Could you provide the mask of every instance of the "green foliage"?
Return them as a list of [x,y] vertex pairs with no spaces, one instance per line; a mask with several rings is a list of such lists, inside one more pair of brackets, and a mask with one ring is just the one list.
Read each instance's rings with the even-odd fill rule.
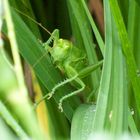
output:
[[[140,76],[140,48],[139,44],[140,36],[140,20],[139,16],[140,8],[140,0],[115,0],[103,1],[104,14],[105,38],[102,40],[97,24],[92,17],[87,6],[87,1],[83,0],[73,0],[57,1],[53,0],[41,1],[34,1],[22,0],[23,1],[10,0],[0,1],[0,29],[3,33],[0,36],[0,75],[1,79],[0,86],[0,115],[2,119],[0,119],[0,130],[2,130],[4,139],[28,139],[30,138],[38,140],[48,139],[53,140],[61,140],[65,139],[78,140],[85,140],[95,138],[96,134],[100,134],[105,139],[112,139],[117,138],[126,132],[130,134],[126,136],[134,140],[133,136],[139,136],[140,126]],[[23,61],[26,61],[34,72],[37,80],[42,92],[43,96],[50,91],[60,82],[64,81],[68,77],[57,68],[49,54],[43,46],[41,42],[47,41],[50,36],[35,24],[29,17],[30,17],[40,22],[52,32],[57,27],[60,31],[60,38],[68,39],[73,43],[72,46],[76,47],[87,55],[87,59],[88,65],[96,64],[100,61],[98,57],[103,58],[103,66],[90,75],[86,78],[82,79],[86,85],[86,89],[82,93],[64,101],[63,105],[64,113],[60,113],[58,106],[59,100],[69,93],[75,91],[78,86],[69,83],[58,89],[52,100],[45,100],[45,106],[48,112],[44,112],[48,121],[48,131],[43,134],[41,126],[38,125],[38,117],[34,109],[34,105],[31,101],[28,95],[24,80],[23,67]],[[84,69],[80,69],[79,75],[83,78],[93,68],[92,66]],[[107,132],[111,137],[107,137],[103,134]],[[99,51],[95,50],[98,46]],[[1,26],[3,21],[3,29]],[[73,55],[77,52],[73,51]],[[23,13],[18,12],[17,9]],[[28,15],[28,17],[22,14]]]

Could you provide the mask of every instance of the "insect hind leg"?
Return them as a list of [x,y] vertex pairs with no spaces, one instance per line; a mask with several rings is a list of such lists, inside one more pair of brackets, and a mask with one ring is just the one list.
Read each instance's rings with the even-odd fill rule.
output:
[[71,97],[78,94],[79,93],[84,90],[85,86],[85,85],[81,79],[79,78],[76,79],[78,80],[74,80],[81,86],[81,88],[66,95],[62,97],[59,101],[59,107],[57,108],[59,108],[61,112],[63,112],[63,108],[62,105],[63,101],[70,97]]
[[42,97],[40,100],[35,103],[35,107],[36,106],[40,103],[47,98],[48,99],[49,99],[54,95],[56,90],[60,87],[68,83],[69,83],[77,78],[78,75],[76,75],[71,78],[67,79],[60,83],[55,86],[51,91],[51,92]]

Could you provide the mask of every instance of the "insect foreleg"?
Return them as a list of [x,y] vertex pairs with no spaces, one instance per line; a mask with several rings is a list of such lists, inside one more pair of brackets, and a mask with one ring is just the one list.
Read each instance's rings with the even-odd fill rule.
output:
[[44,47],[47,48],[48,48],[49,44],[54,40],[58,40],[59,38],[59,30],[57,29],[55,29],[52,33],[49,39],[44,43],[43,44]]
[[62,113],[63,111],[62,104],[65,99],[66,101],[66,99],[79,93],[84,90],[85,86],[85,85],[81,79],[80,78],[76,78],[76,80],[75,80],[81,87],[81,88],[66,95],[62,97],[59,101],[59,107],[58,107],[61,111]]

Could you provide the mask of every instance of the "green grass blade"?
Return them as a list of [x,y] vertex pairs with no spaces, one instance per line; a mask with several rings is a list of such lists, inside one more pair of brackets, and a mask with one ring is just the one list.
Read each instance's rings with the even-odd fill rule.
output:
[[7,109],[4,104],[0,101],[0,113],[3,118],[6,122],[16,133],[21,139],[29,139],[28,135],[27,135],[23,129],[22,127],[21,129],[21,127],[16,121]]
[[135,0],[139,5],[140,8],[140,0]]
[[[136,63],[138,67],[138,72],[139,74],[140,66],[140,60],[139,62],[140,56],[140,40],[139,42],[140,38],[140,19],[139,17],[140,7],[135,1],[131,0],[130,2],[129,0],[129,5],[132,5],[130,6],[129,6],[128,21],[128,27],[127,25],[128,34],[130,41],[132,45],[132,51],[134,55]],[[133,102],[135,101],[134,93],[132,92],[130,92],[129,99],[131,100],[129,100],[131,104],[131,107],[134,106],[133,108],[135,111],[135,112],[133,117],[135,118],[135,122],[137,125],[138,126],[140,125],[138,114],[137,108],[136,110],[136,105],[132,105],[137,103]],[[132,91],[132,86],[131,89]]]
[[[18,51],[18,46],[14,28],[13,21],[9,4],[8,0],[7,0],[2,4],[4,4],[5,14],[5,19],[7,27],[7,31],[9,39],[10,45],[11,43],[11,47],[14,63],[14,69],[17,82],[17,84],[14,83],[14,89],[12,89],[7,92],[9,94],[5,94],[5,99],[7,99],[9,104],[12,106],[13,110],[13,111],[17,116],[17,117],[21,122],[22,125],[29,134],[32,137],[36,139],[38,139],[36,138],[42,139],[42,137],[41,133],[39,133],[37,122],[29,101],[28,96],[27,90],[25,85],[23,75],[21,63],[20,58]],[[22,114],[24,114],[25,111],[26,117]],[[4,115],[6,115],[5,113]]]
[[[73,29],[72,31],[74,35],[74,37],[77,43],[76,44],[79,48],[84,49],[86,51],[89,64],[94,64],[98,62],[96,53],[95,52],[92,36],[90,29],[90,24],[87,17],[85,13],[85,11],[82,5],[82,2],[80,1],[71,0],[67,0],[68,8],[69,8],[69,12],[72,28]],[[99,86],[100,76],[100,71],[99,68],[96,72],[91,74],[92,83],[88,85],[91,85],[92,91],[95,87],[95,89]],[[95,95],[95,99],[96,97],[98,95]],[[72,11],[74,12],[71,12]]]
[[82,3],[84,8],[89,21],[90,21],[91,26],[93,31],[95,35],[95,37],[98,43],[103,56],[104,56],[104,43],[100,34],[93,19],[86,5],[85,0],[82,0]]
[[125,81],[129,80],[127,78],[127,73],[125,68],[126,66],[126,64],[123,53],[121,49],[121,45],[120,41],[118,37],[117,31],[115,26],[114,21],[112,21],[113,33],[112,39],[113,41],[113,67],[112,84],[112,99],[109,100],[112,100],[112,109],[111,114],[112,112],[111,123],[111,131],[115,134],[120,134],[125,131],[128,131],[128,97],[127,82]]
[[4,122],[0,117],[0,138],[4,140],[14,140],[19,139],[15,136],[14,135],[10,129]]
[[113,14],[115,21],[118,31],[120,40],[121,40],[122,46],[123,51],[125,55],[128,68],[128,70],[130,78],[134,92],[136,103],[139,114],[140,114],[140,101],[139,103],[140,97],[140,80],[137,74],[137,69],[138,71],[136,64],[133,53],[131,48],[132,48],[130,44],[130,41],[129,41],[126,29],[121,15],[118,4],[116,0],[110,0],[110,4],[111,10]]
[[[112,71],[112,41],[110,37],[111,35],[112,37],[112,28],[110,28],[111,21],[109,16],[108,14],[108,18],[107,21],[106,21],[109,28],[107,28],[106,35],[109,37],[107,38],[106,39],[107,43],[106,46],[109,46],[105,48],[105,58],[103,67],[103,71],[101,79],[101,83],[99,89],[98,101],[97,104],[96,109],[97,109],[95,113],[95,106],[93,105],[87,105],[83,106],[81,105],[74,116],[72,123],[72,129],[71,133],[72,139],[76,140],[77,139],[87,139],[90,133],[95,132],[100,130],[104,130],[104,127],[107,109],[108,99],[111,81]],[[81,120],[83,120],[83,123],[81,123]],[[86,121],[89,120],[91,121]]]
[[21,94],[23,94],[27,95],[28,93],[27,94],[27,89],[26,89],[23,76],[23,72],[22,70],[20,57],[18,53],[18,47],[15,34],[14,29],[14,27],[11,15],[10,8],[8,0],[6,0],[4,1],[5,17],[6,23],[8,30],[8,35],[11,46],[11,48],[13,56],[15,71],[18,84]]
[[[8,66],[8,65],[5,60],[2,53],[1,55],[0,53],[0,74],[2,82],[1,84],[0,82],[0,89],[1,95],[0,93],[0,98],[4,103],[6,100],[6,105],[9,110],[10,107],[11,114],[14,114],[18,120],[18,122],[24,130],[24,131],[28,133],[29,135],[30,136],[34,138],[38,138],[42,139],[42,134],[40,134],[40,130],[37,123],[36,118],[31,105],[28,99],[24,94],[20,94],[20,91],[17,85],[16,77],[15,76],[13,71]],[[0,108],[2,109],[1,112],[3,115],[3,117],[7,118],[7,114],[3,111],[4,109],[4,108]],[[0,106],[2,107],[2,105]]]
[[79,106],[76,111],[74,115],[72,120],[71,133],[71,140],[87,140],[90,135],[92,132],[92,123],[90,122],[93,122],[94,116],[96,110],[96,106],[94,105],[83,104]]
[[[56,70],[49,57],[44,49],[29,29],[14,11],[12,8],[12,13],[15,31],[16,31],[16,37],[18,42],[19,50],[21,54],[25,59],[33,68],[36,74],[46,88],[50,91],[54,86],[56,84],[61,81],[62,81],[62,79],[60,75]],[[63,105],[64,109],[64,112],[70,121],[73,113],[73,109],[71,106],[71,105],[69,104],[74,104],[76,103],[74,98],[77,98],[75,97],[73,97],[74,100],[69,100],[71,101],[70,103],[66,101]],[[69,87],[65,87],[62,89],[60,89],[54,98],[55,98],[56,102],[58,102],[61,96],[70,92],[70,88]],[[6,29],[5,32],[6,34]]]
[[[9,0],[10,4],[10,6],[15,8],[16,9],[20,11],[23,11],[21,12],[33,18],[34,19],[35,19],[35,15],[34,14],[31,6],[32,6],[29,0],[19,1],[18,2],[15,0]],[[35,24],[29,19],[24,16],[22,16],[20,15],[22,19],[23,19],[26,24],[31,30],[35,36],[41,39],[41,35],[38,28],[36,24]]]
[[122,0],[124,1],[121,0],[117,0],[119,5],[119,9],[120,8],[123,19],[124,22],[127,27],[128,19],[128,13],[130,4],[129,6],[129,0]]
[[137,135],[138,137],[139,134],[138,129],[137,131],[136,124],[135,123],[131,112],[129,108],[128,114],[128,118],[129,126],[131,132],[134,136]]
[[[107,107],[110,90],[110,89],[112,74],[113,53],[112,50],[113,45],[112,38],[112,34],[111,17],[109,7],[106,6],[109,6],[105,3],[105,21],[106,26],[105,27],[106,31],[105,36],[105,49],[104,62],[102,72],[101,80],[99,90],[97,104],[95,116],[92,126],[93,131],[100,131],[104,130],[105,121],[106,117]],[[102,114],[102,115],[99,114],[103,113]],[[108,27],[109,25],[109,29]]]
[[140,53],[140,48],[139,46],[140,42],[139,44],[140,36],[140,23],[139,25],[140,21],[139,14],[140,10],[140,6],[138,6],[138,4],[134,1],[132,0],[128,3],[132,6],[129,7],[128,22],[128,26],[127,31],[128,29],[128,35],[130,40],[132,44],[134,56],[139,69],[140,69],[140,63],[139,59]]
[[[119,40],[116,28],[114,25],[114,21],[112,17],[108,1],[104,1],[105,17],[106,32],[105,37],[105,47],[106,45],[105,52],[105,58],[104,62],[103,69],[100,86],[99,89],[99,94],[97,102],[97,109],[95,114],[95,118],[93,122],[93,130],[96,131],[102,131],[106,129],[110,129],[110,131],[111,131],[116,134],[116,133],[119,134],[128,129],[127,112],[128,105],[127,104],[127,99],[126,70],[124,69],[125,63],[124,58],[122,53],[120,40]],[[111,118],[111,122],[110,124],[110,120]]]

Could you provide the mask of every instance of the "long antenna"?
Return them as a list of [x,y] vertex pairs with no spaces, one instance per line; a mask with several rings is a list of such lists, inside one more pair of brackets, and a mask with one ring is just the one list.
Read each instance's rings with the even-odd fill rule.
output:
[[27,15],[23,13],[19,10],[15,8],[14,8],[17,12],[31,20],[31,21],[35,23],[39,26],[49,34],[51,35],[51,32],[47,29],[40,23],[34,20],[34,19]]
[[[44,30],[50,35],[51,35],[53,34],[40,23],[36,21],[32,18],[29,16],[25,14],[19,10],[15,8],[14,8],[17,12],[29,19],[40,27]],[[32,67],[34,68],[38,63],[48,52],[46,51],[33,65]]]

